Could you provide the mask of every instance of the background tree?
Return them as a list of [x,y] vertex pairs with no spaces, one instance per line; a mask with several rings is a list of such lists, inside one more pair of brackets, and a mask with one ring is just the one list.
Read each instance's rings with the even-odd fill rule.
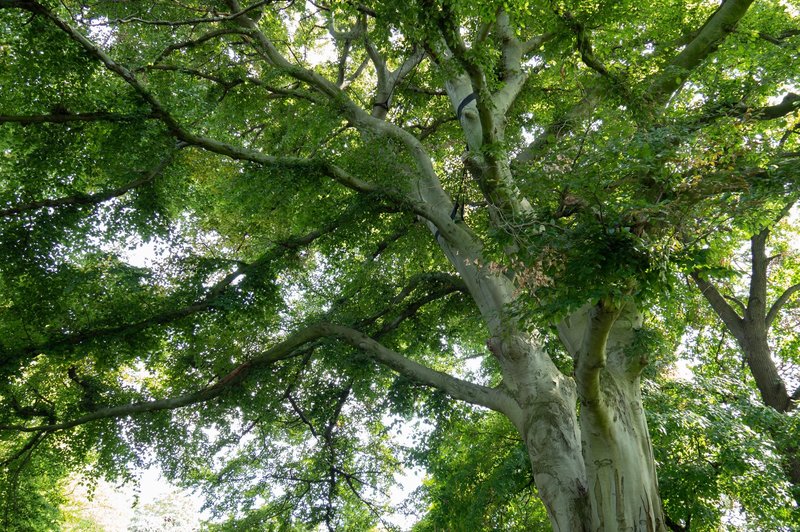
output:
[[[736,500],[749,518],[749,484],[723,483],[701,496],[680,486],[661,497],[656,480],[656,458],[678,447],[653,449],[640,388],[643,374],[654,383],[653,395],[682,408],[701,408],[662,383],[681,340],[682,271],[706,280],[726,244],[718,235],[747,228],[759,236],[797,194],[797,11],[783,1],[727,0],[720,5],[680,2],[644,6],[637,2],[470,3],[455,1],[307,4],[270,2],[58,3],[0,0],[2,190],[2,435],[5,499],[20,502],[19,482],[28,467],[77,469],[91,463],[95,474],[128,478],[152,448],[169,477],[206,493],[210,511],[228,527],[366,529],[384,519],[387,489],[404,453],[388,430],[394,415],[431,417],[436,436],[421,442],[416,457],[437,475],[423,494],[435,502],[421,527],[467,519],[478,527],[532,527],[541,509],[525,495],[529,472],[520,467],[520,451],[528,456],[536,491],[555,530],[680,529],[725,497]],[[716,458],[732,447],[721,434],[740,434],[745,428],[727,404],[697,414],[720,422],[698,440],[684,440],[699,428],[651,406],[663,442]],[[441,511],[460,483],[492,504],[466,517]],[[479,428],[495,439],[495,454],[478,463],[474,445],[460,445],[454,436]],[[144,243],[154,246],[156,259],[145,267],[132,265],[125,252]],[[734,478],[735,459],[710,462],[719,479]],[[777,497],[772,523],[788,522],[787,501]],[[463,357],[480,359],[481,371],[466,372]],[[20,512],[6,512],[4,526],[20,526]],[[520,443],[499,444],[512,426]],[[701,516],[711,526],[724,518],[720,511]],[[786,449],[772,432],[759,441]],[[713,391],[699,384],[690,388],[703,398]],[[732,452],[746,458],[750,443]]]
[[[749,238],[749,245],[716,257],[707,271],[693,271],[694,281],[721,324],[722,329],[714,365],[730,364],[740,360],[747,369],[739,378],[751,380],[758,392],[760,403],[770,409],[763,417],[764,429],[773,439],[781,456],[784,471],[792,486],[795,499],[800,498],[800,457],[798,453],[796,420],[792,413],[800,396],[800,382],[797,369],[797,305],[795,294],[800,288],[797,266],[797,233],[784,218],[789,214],[794,201],[790,201],[773,224],[765,225]],[[729,241],[727,247],[743,243],[731,235],[722,238]],[[728,351],[736,352],[724,354],[723,348],[727,338]]]

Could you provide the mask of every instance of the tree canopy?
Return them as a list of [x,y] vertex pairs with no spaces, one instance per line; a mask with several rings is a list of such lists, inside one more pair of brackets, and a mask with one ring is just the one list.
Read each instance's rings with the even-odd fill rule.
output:
[[[774,530],[800,527],[800,432],[794,408],[800,397],[800,261],[795,203],[800,193],[800,10],[785,0],[635,2],[436,0],[364,2],[155,0],[151,2],[0,0],[0,522],[5,530],[57,530],[66,482],[72,473],[135,482],[136,469],[156,462],[171,480],[204,496],[212,530],[359,530],[392,528],[388,493],[404,466],[424,467],[427,478],[408,503],[418,517],[414,530],[708,530],[737,525]],[[417,421],[429,428],[410,438],[397,438],[397,426]]]

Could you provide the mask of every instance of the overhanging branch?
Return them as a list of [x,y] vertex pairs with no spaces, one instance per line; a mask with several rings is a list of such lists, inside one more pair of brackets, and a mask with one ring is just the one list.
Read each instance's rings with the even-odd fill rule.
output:
[[68,429],[94,421],[105,419],[124,417],[144,413],[175,409],[210,400],[242,382],[252,371],[290,357],[297,348],[324,335],[324,325],[320,324],[306,328],[291,335],[257,357],[239,366],[212,385],[191,393],[172,398],[140,402],[100,409],[69,421],[32,427],[21,425],[0,425],[0,431],[33,432],[51,432]]
[[754,0],[725,0],[719,7],[708,19],[688,44],[655,76],[646,92],[646,99],[653,103],[658,107],[666,103],[668,99],[685,81],[694,69],[698,67],[708,56],[712,54],[730,33],[734,31],[735,27],[748,10]]
[[722,105],[716,104],[712,104],[702,117],[698,120],[697,125],[702,126],[716,119],[727,116],[741,118],[747,120],[762,120],[766,121],[778,119],[797,111],[800,110],[800,95],[792,92],[786,94],[778,104],[760,107],[752,107],[740,102]]
[[355,329],[339,325],[330,324],[324,326],[327,335],[336,337],[365,352],[369,357],[382,364],[413,380],[440,390],[444,392],[453,398],[502,412],[510,412],[515,406],[513,399],[500,390],[486,387],[462,380],[424,366],[384,346],[375,340]]
[[800,29],[787,29],[776,35],[774,35],[761,31],[758,32],[759,37],[769,42],[778,46],[784,46],[787,44],[787,40],[793,37],[800,35]]
[[384,346],[358,330],[345,326],[326,323],[317,323],[294,333],[260,355],[240,365],[212,385],[191,393],[172,398],[140,402],[100,409],[88,414],[65,422],[32,426],[7,424],[0,426],[0,431],[13,432],[53,432],[68,429],[94,421],[123,417],[150,412],[175,409],[211,400],[236,387],[255,371],[266,368],[276,362],[290,358],[304,345],[325,337],[337,338],[364,352],[371,359],[394,370],[408,378],[440,390],[454,398],[502,412],[510,412],[517,408],[512,398],[500,390],[486,387],[462,380],[424,366]]
[[3,364],[11,364],[27,356],[60,348],[80,345],[92,340],[104,338],[127,336],[141,332],[155,326],[167,324],[213,308],[234,282],[241,277],[256,272],[287,253],[300,247],[308,245],[321,236],[335,230],[340,222],[338,218],[321,229],[315,230],[301,236],[289,238],[278,242],[260,257],[251,263],[245,264],[228,274],[206,291],[201,298],[185,306],[156,314],[140,321],[107,327],[90,328],[49,340],[43,343],[2,354]]

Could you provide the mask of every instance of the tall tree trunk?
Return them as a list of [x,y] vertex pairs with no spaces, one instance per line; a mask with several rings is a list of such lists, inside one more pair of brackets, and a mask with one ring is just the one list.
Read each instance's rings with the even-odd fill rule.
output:
[[580,417],[581,433],[592,507],[593,530],[663,530],[664,522],[658,490],[654,459],[641,399],[638,377],[631,379],[622,378],[610,371],[603,371],[601,378],[601,384],[609,417],[599,416],[591,409],[582,409]]
[[[591,399],[582,397],[580,419],[590,496],[593,501],[593,521],[597,526],[595,530],[662,530],[665,526],[658,490],[654,458],[640,391],[640,375],[647,362],[647,353],[640,353],[635,346],[635,331],[641,327],[641,318],[634,308],[627,307],[617,312],[608,331],[605,350],[605,361],[598,373],[599,383],[598,405],[592,404]],[[592,344],[591,336],[598,331],[591,329],[604,309],[598,308],[586,332],[585,343]],[[586,356],[587,346],[578,356]],[[579,357],[578,365],[583,363]]]
[[780,375],[774,362],[768,342],[764,324],[752,323],[745,319],[743,330],[743,338],[738,342],[745,356],[745,359],[764,403],[781,413],[786,413],[790,409],[791,401],[784,382]]
[[[587,373],[577,370],[575,377],[564,376],[537,348],[528,347],[526,352],[504,341],[504,383],[522,409],[519,418],[513,420],[526,443],[536,484],[555,531],[666,531],[659,497],[653,455],[639,389],[639,375],[643,366],[641,357],[630,352],[634,327],[639,323],[617,319],[608,332],[608,363],[598,371],[598,405],[585,395],[586,384],[580,381]],[[592,320],[587,318],[573,324],[573,333],[583,330],[585,340],[591,338]],[[577,353],[580,367],[580,348]]]

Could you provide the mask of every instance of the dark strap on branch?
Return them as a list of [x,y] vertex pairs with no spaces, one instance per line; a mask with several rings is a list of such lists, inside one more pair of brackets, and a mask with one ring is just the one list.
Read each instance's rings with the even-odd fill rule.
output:
[[457,119],[460,121],[463,111],[466,106],[473,101],[477,99],[477,93],[472,93],[467,96],[462,100],[457,109]]
[[[458,221],[457,216],[460,210],[462,220],[463,218],[463,205],[460,205],[460,200],[457,199],[453,207],[452,211],[450,215],[451,220]],[[438,240],[441,232],[437,229],[435,233],[434,238]]]

